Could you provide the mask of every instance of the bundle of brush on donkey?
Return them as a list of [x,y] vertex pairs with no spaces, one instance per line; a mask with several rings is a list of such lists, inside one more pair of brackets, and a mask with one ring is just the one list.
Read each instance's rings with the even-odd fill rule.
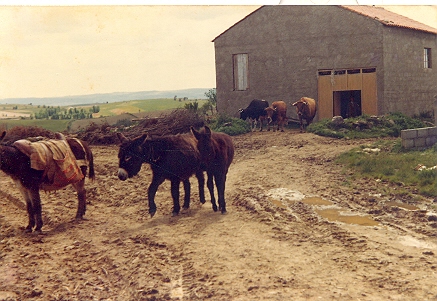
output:
[[[56,133],[56,139],[21,139],[12,143],[0,145],[0,169],[12,178],[22,194],[26,202],[29,222],[24,231],[31,232],[35,226],[35,231],[40,233],[43,223],[41,214],[42,210],[40,195],[39,190],[57,190],[71,184],[77,192],[78,200],[78,206],[76,219],[82,219],[86,210],[86,201],[85,178],[88,172],[89,179],[94,179],[95,174],[94,172],[93,155],[88,145],[84,142],[78,139],[72,138],[65,138],[61,133]],[[7,132],[3,132],[0,138],[1,142],[5,137]]]

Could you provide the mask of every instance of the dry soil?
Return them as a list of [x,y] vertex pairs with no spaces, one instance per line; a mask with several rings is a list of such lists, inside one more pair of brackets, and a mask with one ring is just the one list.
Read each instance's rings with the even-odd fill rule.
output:
[[213,212],[209,203],[203,205],[198,201],[197,182],[192,178],[191,208],[176,217],[171,216],[172,206],[169,181],[160,186],[156,199],[158,211],[152,219],[148,214],[146,191],[151,178],[150,168],[145,164],[138,176],[123,182],[117,179],[117,146],[93,146],[97,178],[94,182],[88,182],[88,206],[85,220],[74,221],[77,203],[72,187],[50,193],[42,192],[44,225],[42,235],[23,233],[27,220],[25,207],[17,188],[5,174],[0,174],[0,300],[270,300],[437,300],[437,224],[435,199],[422,199],[413,206],[395,193],[399,186],[367,179],[352,180],[351,174],[333,161],[339,153],[372,141],[333,139],[290,130],[283,132],[257,132],[235,137],[236,156],[228,174],[226,194],[228,214]]

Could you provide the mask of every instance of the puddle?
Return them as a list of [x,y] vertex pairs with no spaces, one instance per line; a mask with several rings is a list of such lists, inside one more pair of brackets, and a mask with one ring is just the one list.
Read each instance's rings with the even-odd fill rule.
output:
[[364,226],[375,226],[380,224],[376,221],[371,218],[366,216],[352,215],[343,215],[341,211],[337,209],[325,209],[323,210],[315,210],[316,213],[332,222],[339,221],[337,222],[342,222],[348,224],[354,224]]
[[333,205],[333,202],[323,199],[319,197],[307,197],[303,199],[302,198],[302,202],[309,205]]
[[286,207],[280,200],[272,199],[270,200],[272,204],[276,205],[278,207],[282,208],[286,208]]
[[420,209],[416,206],[402,203],[394,201],[388,201],[390,202],[385,202],[384,205],[392,207],[398,207],[404,209],[414,211],[414,210],[418,210]]
[[[366,226],[376,226],[380,223],[367,216],[346,214],[347,211],[339,209],[326,208],[328,206],[332,207],[335,204],[331,201],[315,196],[308,197],[298,191],[284,188],[276,188],[268,191],[267,194],[269,201],[274,205],[280,208],[287,208],[288,203],[300,201],[308,205],[315,206],[321,206],[314,210],[315,212],[322,217],[327,219],[332,222],[342,222],[348,224],[352,224]],[[403,205],[397,203],[396,206]],[[324,205],[325,209],[321,209]],[[413,208],[408,210],[414,210]]]

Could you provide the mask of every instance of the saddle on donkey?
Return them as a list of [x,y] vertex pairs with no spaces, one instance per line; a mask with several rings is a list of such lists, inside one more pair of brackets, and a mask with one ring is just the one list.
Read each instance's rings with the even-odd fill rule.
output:
[[[77,160],[71,150],[67,142],[62,134],[57,133],[58,139],[51,139],[32,142],[26,139],[18,140],[12,144],[19,150],[30,158],[31,169],[44,171],[43,176],[47,178],[49,185],[44,185],[43,190],[49,190],[58,189],[70,184],[75,183],[83,179],[84,176],[79,166],[87,166],[88,164],[87,160]],[[82,144],[78,141],[81,146]]]

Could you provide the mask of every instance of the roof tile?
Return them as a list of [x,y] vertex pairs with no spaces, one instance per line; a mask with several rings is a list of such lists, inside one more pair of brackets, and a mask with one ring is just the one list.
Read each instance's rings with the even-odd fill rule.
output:
[[352,5],[354,6],[341,6],[349,10],[371,18],[387,26],[399,27],[422,31],[437,34],[437,29],[406,17],[387,10],[383,8],[379,7],[372,6]]

